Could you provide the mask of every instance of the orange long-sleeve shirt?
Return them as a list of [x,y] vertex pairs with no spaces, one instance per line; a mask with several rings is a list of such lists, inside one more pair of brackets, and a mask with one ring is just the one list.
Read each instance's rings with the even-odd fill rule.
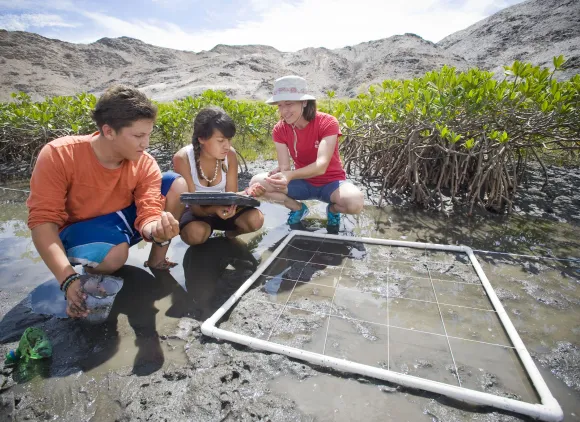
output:
[[90,140],[99,133],[85,136],[69,136],[57,139],[45,145],[40,152],[32,174],[30,185],[30,194],[26,204],[29,210],[28,225],[30,229],[44,223],[56,223],[61,230],[72,223],[118,211],[135,202],[137,209],[137,218],[134,226],[140,233],[144,225],[159,218],[165,206],[165,199],[161,194],[161,172],[154,158],[145,152],[137,162],[125,160],[119,168],[113,169],[105,168],[99,161],[92,148]]

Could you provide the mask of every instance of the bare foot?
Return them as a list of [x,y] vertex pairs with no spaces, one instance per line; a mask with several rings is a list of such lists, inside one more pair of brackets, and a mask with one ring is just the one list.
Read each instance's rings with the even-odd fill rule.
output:
[[144,262],[144,267],[148,267],[152,269],[159,270],[169,270],[174,267],[178,265],[178,263],[172,262],[168,260],[170,259],[164,258],[165,259],[154,264],[150,264],[150,260]]
[[163,270],[167,270],[173,268],[178,264],[170,261],[166,258],[166,255],[169,245],[161,246],[153,244],[151,250],[148,260],[144,264],[144,266],[154,269]]

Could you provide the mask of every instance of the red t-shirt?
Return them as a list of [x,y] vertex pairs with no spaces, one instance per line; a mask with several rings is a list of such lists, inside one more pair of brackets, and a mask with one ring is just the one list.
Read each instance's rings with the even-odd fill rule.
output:
[[[274,127],[272,136],[274,141],[286,145],[294,162],[296,170],[309,165],[316,161],[317,157],[319,144],[322,139],[326,137],[335,135],[342,136],[337,119],[333,116],[322,112],[317,112],[315,118],[310,121],[304,129],[295,128],[297,137],[296,150],[294,144],[294,133],[292,127],[281,119]],[[346,174],[342,166],[339,154],[339,146],[337,141],[332,157],[325,173],[321,175],[306,180],[314,186],[321,186],[332,182],[346,179]]]

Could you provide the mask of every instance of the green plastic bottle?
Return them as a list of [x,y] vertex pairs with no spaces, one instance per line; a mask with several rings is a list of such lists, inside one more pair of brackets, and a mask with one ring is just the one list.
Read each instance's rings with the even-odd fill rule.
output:
[[50,357],[52,354],[52,347],[47,335],[43,330],[35,327],[29,327],[24,332],[21,338],[17,349],[9,351],[6,355],[4,363],[6,365],[14,365],[22,359],[41,359]]

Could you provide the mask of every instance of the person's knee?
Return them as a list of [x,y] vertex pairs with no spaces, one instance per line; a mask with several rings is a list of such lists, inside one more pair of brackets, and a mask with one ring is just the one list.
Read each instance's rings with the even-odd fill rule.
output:
[[211,228],[208,226],[210,225],[194,224],[187,225],[181,230],[180,235],[183,242],[189,245],[195,245],[204,243],[209,237],[211,233]]
[[364,197],[363,193],[359,191],[351,197],[349,202],[348,203],[347,207],[349,215],[350,214],[360,214],[362,211],[364,207]]
[[267,183],[265,180],[268,174],[265,171],[264,173],[260,173],[256,175],[253,176],[250,182],[250,186],[251,185],[255,183],[259,183],[266,188],[268,184]]
[[180,178],[175,179],[172,184],[166,196],[166,206],[170,206],[170,204],[176,203],[180,203],[180,195],[187,192],[188,188],[187,183],[183,177],[178,177]]
[[121,243],[111,248],[111,249],[107,254],[104,259],[96,268],[96,270],[106,273],[111,273],[116,271],[125,265],[128,258],[129,252],[129,243]]
[[258,210],[254,210],[249,217],[248,220],[249,231],[255,231],[259,229],[263,226],[264,222],[264,215]]
[[364,205],[364,197],[363,193],[357,190],[353,192],[348,192],[348,194],[343,194],[337,202],[341,208],[344,213],[349,214],[359,214],[362,212]]
[[178,177],[180,178],[175,179],[172,184],[169,190],[168,195],[174,195],[178,196],[188,191],[188,186],[186,180],[182,177]]
[[176,219],[179,220],[185,209],[185,205],[181,201],[180,195],[187,192],[188,188],[187,183],[183,177],[180,177],[174,180],[166,196],[165,211],[171,212]]

